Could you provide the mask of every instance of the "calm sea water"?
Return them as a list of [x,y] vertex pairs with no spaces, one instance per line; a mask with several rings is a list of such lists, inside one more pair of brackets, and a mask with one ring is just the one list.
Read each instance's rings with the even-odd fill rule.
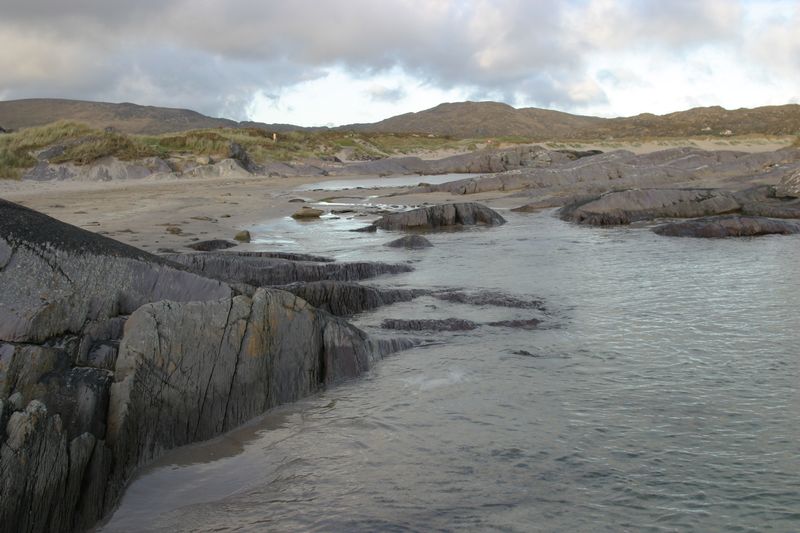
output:
[[328,219],[304,225],[288,219],[264,225],[263,243],[274,249],[328,253],[340,259],[412,260],[416,272],[375,281],[390,286],[484,289],[545,300],[546,312],[447,303],[427,297],[357,316],[357,324],[373,332],[383,318],[467,318],[477,321],[536,317],[544,320],[540,329],[531,331],[486,326],[470,332],[422,335],[430,344],[389,357],[364,376],[296,404],[277,409],[252,424],[212,442],[176,450],[144,472],[129,488],[118,511],[102,531],[643,531],[800,531],[800,237],[780,237],[734,240],[698,240],[658,237],[645,228],[596,229],[566,224],[547,213],[520,215],[505,213],[510,223],[503,227],[430,235],[434,248],[410,253],[381,246],[396,235],[346,232],[358,222]]

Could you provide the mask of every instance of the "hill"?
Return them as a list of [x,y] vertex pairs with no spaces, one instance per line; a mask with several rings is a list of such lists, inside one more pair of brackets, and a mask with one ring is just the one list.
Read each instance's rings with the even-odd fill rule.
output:
[[[631,117],[607,118],[584,116],[537,108],[516,108],[499,102],[460,102],[442,104],[427,110],[399,115],[372,124],[353,124],[333,128],[340,132],[415,134],[443,136],[461,139],[484,139],[494,137],[514,137],[528,141],[571,140],[744,135],[800,135],[800,105],[769,106],[750,109],[727,110],[721,107],[703,107],[659,116],[647,113]],[[124,133],[154,135],[212,128],[245,128],[279,132],[299,131],[312,132],[332,131],[327,128],[307,128],[286,124],[267,124],[255,122],[237,122],[229,119],[209,117],[191,110],[144,106],[128,103],[119,104],[56,99],[28,99],[0,102],[0,128],[15,129],[42,125],[62,120],[84,123],[93,128],[102,129],[109,127]]]
[[800,105],[769,106],[750,109],[727,110],[718,106],[693,109],[659,116],[647,113],[631,117],[605,118],[575,115],[556,111],[534,108],[517,109],[505,104],[493,102],[461,102],[441,104],[428,110],[395,116],[373,124],[359,124],[341,127],[367,132],[385,132],[447,135],[462,138],[496,136],[523,136],[532,140],[612,138],[677,137],[708,135],[741,135],[750,134],[773,135],[800,135]]
[[112,103],[59,99],[25,99],[0,102],[0,127],[7,129],[16,129],[43,125],[63,120],[83,123],[91,127],[102,129],[109,127],[124,133],[153,135],[201,129],[220,128],[257,127],[274,131],[286,131],[303,129],[293,125],[270,125],[252,122],[240,123],[229,119],[209,117],[193,110],[145,106],[129,103]]

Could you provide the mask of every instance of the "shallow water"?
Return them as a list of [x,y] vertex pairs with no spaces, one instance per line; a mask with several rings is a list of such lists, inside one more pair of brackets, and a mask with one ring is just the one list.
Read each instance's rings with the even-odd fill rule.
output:
[[431,175],[422,176],[418,175],[386,177],[357,177],[335,180],[330,180],[306,184],[298,188],[299,191],[320,190],[337,190],[358,189],[415,186],[421,183],[434,184],[440,184],[476,176],[476,174],[450,173],[449,174]]
[[798,384],[800,380],[800,236],[715,241],[658,237],[644,228],[597,229],[566,224],[547,213],[528,215],[505,213],[510,222],[504,227],[429,235],[435,248],[411,252],[380,246],[397,235],[346,232],[358,221],[324,220],[302,225],[287,218],[264,226],[275,237],[271,249],[327,253],[341,259],[412,260],[417,271],[375,281],[388,286],[482,288],[544,299],[546,312],[447,303],[427,297],[360,315],[355,322],[373,332],[383,318],[468,318],[478,322],[534,316],[543,320],[541,329],[530,331],[485,326],[470,332],[421,335],[431,344],[389,357],[363,377],[296,404],[279,408],[256,422],[212,442],[176,450],[144,472],[129,488],[117,513],[102,531],[619,531],[800,531],[800,436]]

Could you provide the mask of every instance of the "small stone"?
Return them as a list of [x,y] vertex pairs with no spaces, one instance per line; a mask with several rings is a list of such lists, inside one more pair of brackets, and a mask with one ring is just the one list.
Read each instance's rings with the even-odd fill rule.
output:
[[320,209],[311,208],[304,205],[302,208],[291,215],[293,219],[298,219],[319,218],[325,212]]
[[246,230],[241,230],[243,231],[239,231],[234,237],[234,240],[245,243],[247,243],[251,242],[251,236],[250,232]]
[[386,247],[413,249],[422,249],[432,247],[433,245],[429,240],[422,236],[418,235],[409,235],[404,237],[394,240],[385,244]]

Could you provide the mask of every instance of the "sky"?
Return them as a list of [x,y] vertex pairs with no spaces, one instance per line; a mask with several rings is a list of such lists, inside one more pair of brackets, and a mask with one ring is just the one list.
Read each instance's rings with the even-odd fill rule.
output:
[[493,100],[519,107],[539,107],[597,116],[628,116],[644,112],[660,114],[701,106],[720,105],[729,109],[800,102],[800,0],[167,0],[0,0],[0,100],[37,97],[55,97],[187,108],[213,116],[308,126],[372,122],[402,113],[423,110],[444,102]]

